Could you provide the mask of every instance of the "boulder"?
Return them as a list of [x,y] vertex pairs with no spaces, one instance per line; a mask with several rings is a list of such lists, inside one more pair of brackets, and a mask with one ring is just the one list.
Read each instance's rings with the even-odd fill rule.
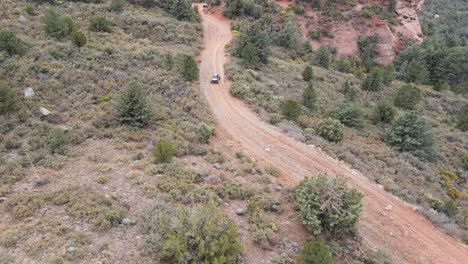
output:
[[40,107],[39,109],[40,113],[44,116],[48,116],[52,114],[49,110],[43,107]]
[[35,94],[33,88],[29,87],[28,87],[27,88],[26,87],[24,91],[24,95],[26,98],[33,97]]

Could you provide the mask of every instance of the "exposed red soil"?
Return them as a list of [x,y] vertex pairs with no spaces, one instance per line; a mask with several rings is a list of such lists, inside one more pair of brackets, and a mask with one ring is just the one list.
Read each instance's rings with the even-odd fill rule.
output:
[[[201,88],[216,118],[219,125],[215,142],[217,148],[231,149],[235,146],[240,146],[257,160],[271,163],[278,167],[283,173],[282,182],[291,186],[297,183],[305,176],[325,172],[331,175],[342,174],[349,177],[349,183],[365,194],[363,214],[358,227],[360,234],[369,247],[384,250],[391,255],[396,263],[464,263],[468,255],[468,247],[435,227],[423,216],[412,207],[387,192],[360,173],[342,162],[332,158],[313,146],[308,146],[285,135],[277,128],[265,123],[240,100],[231,96],[229,92],[229,82],[223,79],[218,85],[211,85],[209,81],[210,74],[215,71],[224,76],[223,64],[227,61],[227,56],[224,50],[225,45],[231,41],[232,37],[229,23],[224,19],[220,21],[217,16],[202,13],[205,36],[206,49],[203,53],[200,68]],[[391,210],[384,210],[387,205],[391,205]]]

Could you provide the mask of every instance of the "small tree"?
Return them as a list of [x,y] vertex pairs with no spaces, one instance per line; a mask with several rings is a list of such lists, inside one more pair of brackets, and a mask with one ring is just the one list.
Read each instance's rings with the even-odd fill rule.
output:
[[123,9],[125,5],[125,1],[123,0],[112,0],[109,7],[110,10],[116,12],[121,12]]
[[21,54],[24,52],[25,48],[25,44],[22,40],[18,38],[14,32],[7,30],[0,30],[0,51],[5,51],[8,55]]
[[75,31],[71,33],[71,40],[74,45],[78,47],[82,47],[87,44],[87,39],[85,35],[81,32],[79,31]]
[[313,78],[313,70],[311,66],[309,65],[308,64],[302,73],[303,80],[307,82],[311,81]]
[[309,242],[305,242],[304,247],[298,260],[298,264],[331,264],[333,263],[333,259],[329,250],[324,243],[323,243],[319,241],[313,241]]
[[55,154],[65,154],[67,149],[66,150],[66,146],[70,143],[70,138],[66,131],[64,129],[60,128],[55,128],[51,130],[48,143],[48,146],[50,153]]
[[468,104],[465,104],[461,109],[458,114],[457,117],[457,127],[462,131],[467,131],[468,129]]
[[302,220],[303,224],[307,227],[309,231],[316,235],[326,231],[334,235],[340,236],[352,232],[358,220],[362,210],[362,201],[363,195],[355,189],[349,189],[346,184],[346,178],[340,175],[334,178],[330,177],[324,173],[313,177],[307,177],[299,183],[294,192],[295,203],[299,209],[299,215]]
[[321,45],[315,54],[315,62],[321,67],[328,69],[330,64],[330,54],[331,54],[329,49],[326,45],[322,44]]
[[346,79],[345,84],[344,82],[340,91],[342,92],[345,97],[346,101],[347,101],[351,102],[356,100],[357,96],[357,94],[356,90],[353,89],[349,83],[348,79],[347,81]]
[[421,101],[421,97],[420,92],[418,88],[410,84],[404,84],[396,93],[394,99],[394,105],[401,108],[410,110],[414,110],[419,102]]
[[181,68],[182,74],[187,81],[193,81],[198,79],[199,77],[199,71],[197,63],[194,56],[185,54],[181,56],[180,60],[181,64]]
[[171,161],[175,153],[175,151],[174,147],[170,141],[164,138],[160,138],[154,146],[152,151],[154,156],[157,163],[167,163]]
[[18,100],[19,102],[18,96],[14,90],[11,87],[0,81],[0,115],[7,114],[16,111],[18,108]]
[[96,16],[90,19],[90,25],[89,29],[92,31],[97,32],[105,32],[109,33],[112,32],[112,22],[107,19],[106,17],[102,16]]
[[242,60],[242,64],[249,68],[256,68],[258,64],[260,61],[256,47],[253,44],[249,43],[243,49],[241,55]]
[[75,26],[72,21],[70,17],[62,17],[52,9],[48,9],[44,11],[44,16],[42,17],[42,21],[44,25],[44,29],[47,35],[51,37],[55,38],[59,40],[70,35],[70,33],[75,30]]
[[141,85],[135,82],[130,82],[126,91],[121,94],[117,101],[116,109],[117,119],[120,124],[125,124],[138,127],[142,127],[148,124],[152,120],[153,114],[153,109],[148,98],[144,93],[143,89]]
[[349,102],[345,102],[336,106],[332,114],[332,117],[338,120],[343,124],[349,127],[362,128],[363,124],[364,113],[362,109],[358,104]]
[[438,81],[433,87],[434,90],[439,91],[450,90],[450,85],[445,81]]
[[301,110],[300,106],[295,99],[289,99],[285,101],[282,106],[282,113],[285,117],[286,119],[290,120],[297,121],[300,114],[301,114]]
[[398,151],[402,151],[409,152],[418,157],[431,161],[435,159],[436,155],[436,143],[434,135],[430,126],[427,121],[420,117],[417,112],[413,111],[407,113],[395,122],[387,133],[385,139],[386,143],[388,144]]
[[334,142],[338,142],[342,140],[343,140],[344,136],[344,131],[343,133],[344,127],[342,123],[338,120],[332,118],[328,118],[321,121],[318,127],[318,134],[322,137],[329,141]]
[[383,79],[383,73],[381,69],[377,67],[374,67],[366,77],[363,83],[362,84],[362,90],[367,91],[378,91],[382,89]]
[[214,129],[210,127],[210,126],[203,122],[199,125],[197,133],[198,132],[199,139],[201,143],[208,144],[211,137],[214,133]]
[[312,83],[310,83],[306,88],[303,93],[303,105],[307,107],[308,109],[312,111],[316,109],[316,100],[317,100],[315,91],[314,87]]
[[172,5],[170,9],[170,13],[176,18],[179,20],[189,21],[193,21],[195,17],[195,14],[193,9],[192,8],[191,1],[187,0],[173,0]]
[[380,101],[376,106],[374,112],[374,120],[378,122],[387,123],[391,123],[394,119],[396,115],[396,110],[395,108],[390,102],[386,101]]

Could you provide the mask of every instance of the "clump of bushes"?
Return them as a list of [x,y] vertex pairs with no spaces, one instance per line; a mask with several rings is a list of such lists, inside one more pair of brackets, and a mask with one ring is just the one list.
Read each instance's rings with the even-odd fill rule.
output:
[[374,110],[374,120],[378,122],[385,123],[391,123],[394,119],[396,115],[396,110],[394,106],[389,102],[385,101],[381,101],[379,102],[378,102]]
[[19,101],[18,96],[14,90],[11,87],[0,81],[0,115],[8,114],[13,112],[17,110],[18,108]]
[[210,126],[203,122],[199,125],[198,130],[198,136],[201,143],[208,144],[211,137],[214,133],[214,129],[210,127]]
[[16,36],[15,32],[8,30],[0,30],[0,51],[2,51],[8,54],[8,55],[21,54],[25,51],[25,44],[21,39]]
[[274,242],[278,228],[274,222],[270,219],[266,213],[261,210],[257,209],[249,213],[248,221],[250,225],[250,231],[253,241],[263,246],[264,247],[268,247],[268,245]]
[[363,126],[364,118],[364,113],[362,109],[358,104],[349,102],[345,102],[336,106],[332,114],[331,115],[332,117],[338,120],[343,124],[349,127],[361,128]]
[[120,124],[125,124],[137,127],[142,127],[150,123],[153,117],[153,109],[151,104],[149,100],[145,94],[141,85],[136,82],[130,82],[126,91],[120,95],[121,96],[117,99],[116,112],[117,119]]
[[301,110],[300,106],[295,99],[287,99],[283,104],[281,108],[283,116],[288,120],[297,121],[300,114],[301,114]]
[[90,19],[90,25],[89,29],[92,31],[97,32],[105,32],[109,33],[112,32],[112,22],[107,19],[106,17],[102,16],[96,16]]
[[53,128],[50,133],[48,144],[48,148],[51,154],[65,154],[67,150],[67,146],[70,142],[71,141],[70,137],[67,132],[64,129],[56,127],[58,128]]
[[396,121],[393,124],[386,134],[384,141],[395,149],[399,151],[409,152],[416,156],[430,161],[436,159],[436,141],[430,125],[425,119],[421,118],[417,112],[413,111],[407,113]]
[[175,153],[175,150],[173,144],[168,140],[164,138],[160,138],[154,146],[152,151],[155,158],[156,162],[161,163],[166,163],[170,162]]
[[298,260],[298,264],[331,264],[333,263],[333,259],[331,255],[330,251],[325,244],[319,241],[311,241],[305,243]]
[[143,234],[145,234],[145,242],[146,250],[156,259],[161,260],[165,260],[171,263],[235,263],[241,249],[241,245],[237,239],[237,227],[234,222],[219,208],[214,203],[210,203],[190,208],[181,207],[161,201],[157,201],[156,203],[145,209],[140,218],[140,224]]
[[87,44],[87,39],[84,33],[75,30],[75,31],[72,32],[70,37],[73,44],[78,47],[82,47]]
[[43,16],[42,21],[44,25],[44,29],[47,35],[51,37],[55,38],[59,40],[64,38],[70,35],[76,28],[71,18],[64,16],[60,16],[58,13],[51,9],[46,9]]
[[418,88],[410,84],[406,84],[401,87],[396,93],[394,99],[394,105],[401,108],[410,110],[414,110],[419,102],[421,101],[421,97],[420,92]]
[[309,231],[315,234],[319,234],[326,231],[333,235],[343,235],[352,232],[358,220],[362,210],[362,201],[363,195],[355,189],[349,189],[346,185],[346,179],[343,175],[332,178],[325,174],[320,174],[313,177],[307,177],[299,183],[294,192],[294,196],[295,202],[299,210],[299,214],[302,221]]
[[327,118],[323,120],[322,120],[319,125],[317,130],[319,135],[329,141],[334,142],[338,142],[342,140],[343,140],[344,136],[344,131],[343,133],[344,128],[343,124],[338,120],[331,118]]

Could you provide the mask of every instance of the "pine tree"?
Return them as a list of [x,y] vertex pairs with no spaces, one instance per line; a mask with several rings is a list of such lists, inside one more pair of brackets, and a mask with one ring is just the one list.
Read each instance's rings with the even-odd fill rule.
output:
[[281,29],[278,33],[275,39],[276,44],[281,47],[283,47],[291,51],[299,51],[300,47],[300,41],[299,34],[297,28],[296,23],[293,17],[289,17],[286,21]]
[[330,51],[328,47],[326,45],[322,44],[321,45],[317,51],[316,50],[315,59],[316,63],[320,66],[326,69],[330,68],[329,67],[330,61]]
[[164,138],[160,138],[154,146],[152,151],[157,163],[166,163],[170,162],[175,153],[175,151],[174,147],[170,141]]
[[153,117],[153,109],[148,98],[144,93],[142,86],[136,82],[130,82],[126,91],[122,93],[118,99],[116,107],[116,111],[117,119],[120,124],[125,124],[137,127],[142,127],[150,123]]
[[343,83],[341,91],[344,95],[346,100],[351,102],[356,100],[357,96],[357,92],[351,87],[348,80],[347,80]]
[[193,81],[198,79],[199,77],[199,71],[197,63],[194,56],[183,54],[185,55],[181,55],[181,65],[182,69],[181,70],[183,75],[187,81]]
[[308,109],[312,111],[316,109],[316,95],[314,87],[312,83],[310,83],[304,91],[303,94],[303,105],[307,107]]
[[18,38],[14,32],[7,30],[0,30],[0,51],[5,51],[8,55],[21,54],[24,52],[25,48],[25,44],[22,40]]
[[18,97],[14,90],[3,82],[0,82],[0,115],[5,114],[11,113],[17,110],[18,108]]
[[374,67],[366,77],[362,85],[362,90],[369,91],[377,91],[381,90],[383,83],[383,73],[381,69],[377,67]]
[[79,31],[75,31],[71,33],[71,37],[70,35],[73,44],[78,47],[82,47],[87,44],[87,39],[85,35],[81,32]]
[[303,80],[307,82],[311,81],[313,78],[313,70],[311,66],[309,65],[308,64],[302,73]]
[[251,68],[256,68],[258,64],[260,61],[256,47],[253,44],[249,43],[243,49],[241,54],[242,62],[246,67]]
[[410,84],[405,84],[397,91],[395,96],[394,99],[394,105],[401,108],[409,110],[415,110],[418,104],[421,100],[421,96],[420,92],[418,88]]
[[288,120],[297,121],[298,118],[301,112],[301,110],[300,106],[295,99],[289,99],[285,101],[282,106],[282,113]]
[[175,0],[172,5],[171,8],[171,14],[179,20],[189,21],[193,21],[195,16],[194,15],[194,10],[192,9],[191,2],[188,0]]
[[329,250],[324,243],[317,241],[313,241],[309,242],[305,242],[304,247],[298,260],[298,264],[331,264],[333,263],[333,259]]
[[387,133],[385,138],[385,142],[394,148],[399,151],[409,152],[416,156],[426,160],[433,161],[436,157],[436,141],[430,125],[427,121],[419,116],[417,112],[413,111],[407,113],[395,122]]

